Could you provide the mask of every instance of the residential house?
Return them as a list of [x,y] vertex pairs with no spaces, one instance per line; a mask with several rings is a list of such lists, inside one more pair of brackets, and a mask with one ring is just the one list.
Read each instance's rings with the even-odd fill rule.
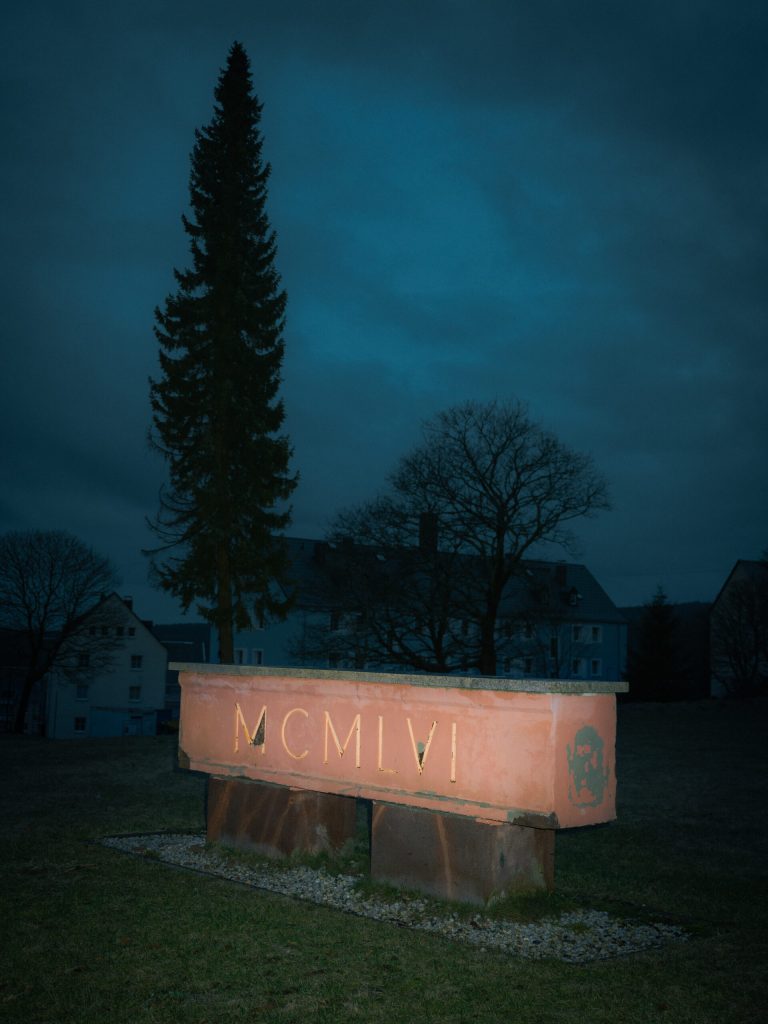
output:
[[108,647],[106,654],[90,665],[87,649],[81,653],[77,674],[54,669],[47,681],[45,707],[46,736],[53,738],[106,737],[128,735],[154,735],[157,731],[158,716],[165,707],[166,670],[168,658],[166,649],[153,633],[150,624],[139,619],[133,610],[131,599],[113,593],[104,599],[90,622],[86,619],[83,629],[95,641],[101,641],[104,648]]
[[500,655],[499,674],[519,678],[544,678],[610,680],[622,680],[626,669],[627,622],[586,566],[575,563],[530,560],[523,563],[523,574],[512,579],[506,590],[500,611],[500,622],[497,646]]
[[[162,644],[166,650],[169,663],[208,663],[211,659],[211,627],[209,623],[154,624],[151,628],[153,634]],[[178,723],[180,715],[180,706],[181,694],[177,671],[167,669],[165,681],[164,712],[159,716],[161,722]]]
[[[622,615],[585,565],[560,562],[526,561],[523,575],[510,582],[502,604],[497,641],[499,674],[519,678],[548,678],[610,680],[622,679],[626,667],[627,625]],[[359,656],[344,658],[331,653],[318,657],[317,647],[304,641],[321,627],[343,640],[345,631],[343,611],[328,605],[324,576],[330,551],[326,543],[310,539],[287,538],[291,568],[290,575],[297,594],[294,608],[286,620],[235,634],[235,662],[244,665],[306,666],[319,668],[405,670],[380,664],[360,664]]]

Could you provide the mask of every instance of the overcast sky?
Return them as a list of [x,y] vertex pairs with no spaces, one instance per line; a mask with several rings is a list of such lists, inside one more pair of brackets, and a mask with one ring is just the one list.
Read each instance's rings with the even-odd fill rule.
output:
[[418,441],[423,419],[464,400],[519,399],[569,446],[590,453],[609,482],[614,510],[580,526],[581,557],[617,604],[640,604],[661,584],[674,601],[712,599],[737,558],[757,558],[768,546],[768,309],[766,251],[768,216],[768,3],[651,1],[391,0],[385,3],[308,0],[68,2],[26,0],[0,15],[2,376],[0,482],[0,529],[68,529],[114,560],[140,615],[166,621],[179,617],[173,605],[148,587],[141,548],[152,542],[143,520],[154,513],[165,464],[147,449],[148,377],[158,371],[152,312],[174,287],[172,269],[189,264],[183,228],[193,131],[211,120],[214,86],[233,40],[241,40],[251,59],[255,90],[263,104],[264,155],[272,165],[268,212],[278,237],[278,266],[288,298],[283,394],[300,482],[294,501],[293,535],[321,538],[336,510],[375,495],[399,457]]

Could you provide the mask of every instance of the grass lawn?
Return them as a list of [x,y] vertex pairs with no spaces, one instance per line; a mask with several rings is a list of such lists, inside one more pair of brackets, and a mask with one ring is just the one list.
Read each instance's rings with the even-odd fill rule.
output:
[[619,820],[608,826],[557,834],[557,889],[581,904],[606,906],[606,900],[685,922],[694,938],[656,951],[581,966],[514,960],[419,933],[127,857],[88,841],[108,834],[203,828],[204,779],[174,770],[175,742],[171,737],[58,742],[0,737],[0,1020],[28,1024],[84,1022],[303,1022],[483,1022],[591,1024],[629,1022],[757,1022],[768,1021],[768,704],[703,702],[677,705],[625,705],[619,709]]

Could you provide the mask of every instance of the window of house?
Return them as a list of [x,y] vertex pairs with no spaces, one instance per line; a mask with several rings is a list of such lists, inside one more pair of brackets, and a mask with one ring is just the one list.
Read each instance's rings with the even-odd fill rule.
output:
[[532,657],[525,657],[523,662],[524,670],[525,674],[531,674],[533,671],[533,661]]
[[82,701],[87,700],[88,698],[89,688],[88,684],[81,684],[76,685],[76,699]]
[[558,637],[553,635],[550,639],[550,656],[555,659],[558,657],[559,644],[558,643]]
[[86,718],[83,716],[78,716],[74,718],[74,733],[84,733],[86,730]]
[[246,663],[246,650],[243,648],[234,648],[234,663],[237,665],[242,665]]
[[125,628],[123,626],[120,626],[116,627],[116,635],[119,637],[123,637],[125,632]]
[[584,669],[584,664],[583,659],[576,658],[572,659],[572,663],[571,667],[572,675],[576,677],[582,677]]
[[129,701],[134,702],[140,701],[141,697],[141,691],[142,689],[140,685],[133,685],[129,687]]
[[591,626],[591,641],[594,643],[598,643],[602,642],[602,626]]
[[136,633],[136,631],[135,627],[128,627],[128,636],[130,637],[134,637]]
[[252,664],[256,666],[261,666],[263,663],[263,655],[264,653],[262,649],[253,649],[252,654]]
[[131,669],[141,669],[143,662],[143,656],[139,654],[132,654],[131,657]]
[[579,642],[583,641],[585,637],[584,634],[585,633],[583,625],[572,625],[572,640],[575,642]]
[[592,677],[596,677],[601,675],[602,671],[602,665],[600,659],[591,659],[590,664],[590,672]]

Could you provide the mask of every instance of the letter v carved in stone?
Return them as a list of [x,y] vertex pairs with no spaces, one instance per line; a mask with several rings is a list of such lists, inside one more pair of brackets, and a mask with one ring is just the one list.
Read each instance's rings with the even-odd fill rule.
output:
[[408,716],[407,721],[411,744],[419,775],[422,774],[425,767],[431,744],[438,722],[433,720],[426,744],[417,743],[415,739],[411,720]]

